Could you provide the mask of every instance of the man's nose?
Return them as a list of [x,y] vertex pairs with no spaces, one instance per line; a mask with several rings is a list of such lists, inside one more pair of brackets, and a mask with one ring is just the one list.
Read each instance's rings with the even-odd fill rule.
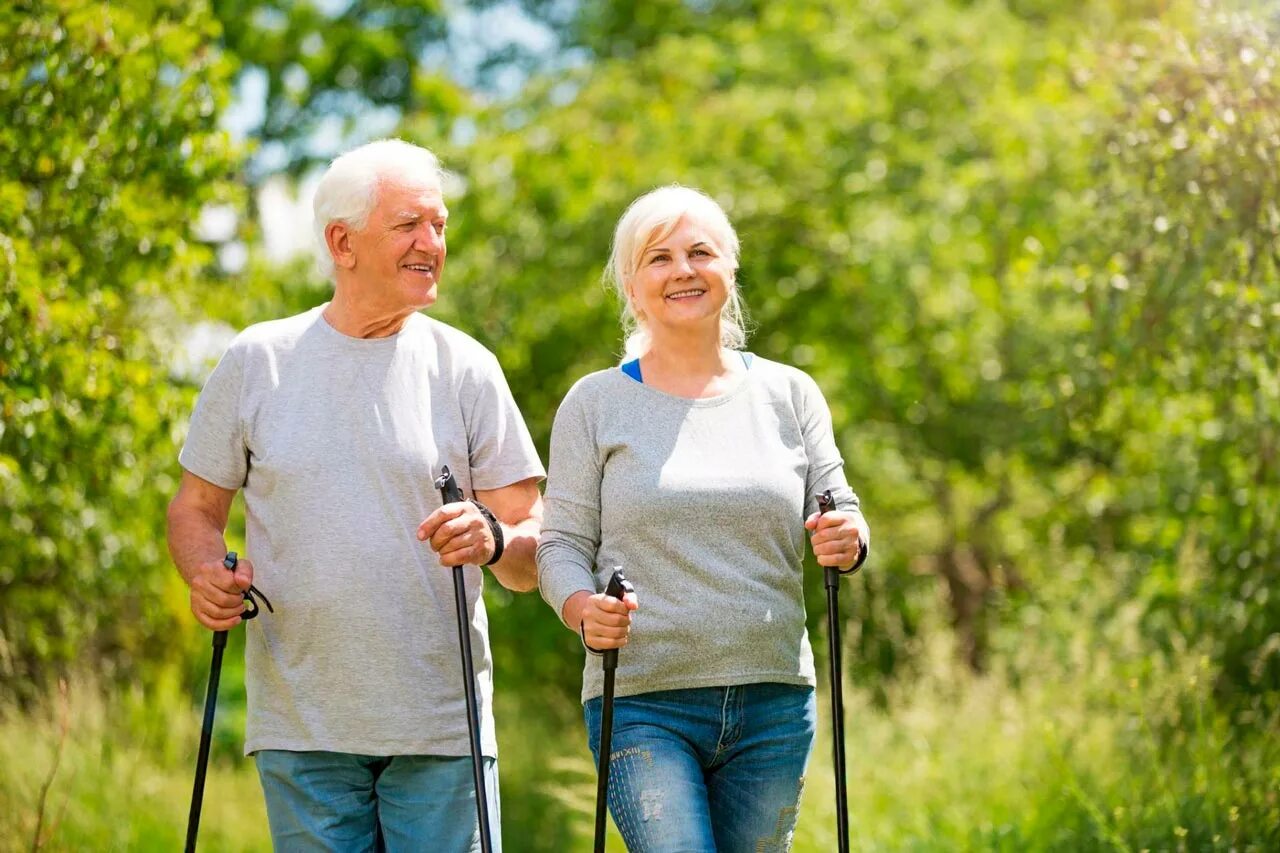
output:
[[433,224],[429,223],[425,223],[417,230],[414,244],[415,248],[425,251],[438,251],[444,244],[444,237],[443,233],[439,232]]

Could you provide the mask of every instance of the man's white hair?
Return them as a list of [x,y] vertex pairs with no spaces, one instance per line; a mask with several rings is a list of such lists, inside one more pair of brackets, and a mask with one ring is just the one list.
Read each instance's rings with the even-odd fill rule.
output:
[[729,284],[727,300],[720,317],[720,346],[732,349],[742,349],[746,343],[745,314],[736,280],[739,263],[739,239],[724,211],[713,198],[695,189],[678,185],[667,185],[653,190],[637,198],[626,210],[616,226],[611,253],[605,273],[605,280],[616,288],[623,304],[621,317],[625,339],[624,359],[637,358],[649,349],[651,337],[643,318],[636,314],[627,293],[627,286],[635,274],[645,249],[673,232],[682,218],[690,215],[707,227],[720,252],[729,258],[735,274]]
[[382,139],[362,145],[334,159],[320,180],[313,201],[315,247],[318,267],[324,275],[332,277],[335,267],[324,235],[329,224],[340,221],[357,230],[364,228],[376,203],[380,182],[387,180],[407,180],[442,187],[443,173],[437,157],[428,149],[397,139]]

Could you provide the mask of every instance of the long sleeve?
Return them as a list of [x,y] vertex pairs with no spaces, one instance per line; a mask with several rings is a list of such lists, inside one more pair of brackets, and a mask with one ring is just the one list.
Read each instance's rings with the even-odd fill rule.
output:
[[799,398],[797,408],[801,418],[804,441],[809,464],[806,476],[805,516],[817,510],[816,496],[830,488],[837,509],[853,513],[864,545],[869,547],[870,539],[869,525],[860,510],[860,500],[848,484],[843,460],[835,440],[830,410],[820,389],[806,374],[799,384]]
[[594,567],[600,540],[600,489],[601,475],[600,452],[583,406],[582,396],[573,389],[564,400],[554,421],[551,439],[548,483],[545,498],[545,516],[542,534],[537,553],[539,587],[542,597],[563,621],[563,604],[573,594],[583,590],[596,591]]

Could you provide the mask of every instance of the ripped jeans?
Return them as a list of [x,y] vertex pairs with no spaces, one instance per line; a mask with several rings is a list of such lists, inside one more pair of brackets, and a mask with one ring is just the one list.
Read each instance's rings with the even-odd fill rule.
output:
[[[789,851],[795,827],[804,771],[815,737],[816,703],[812,687],[762,682],[740,686],[660,691],[615,699],[610,765],[609,810],[631,853],[771,851]],[[601,698],[589,699],[584,708],[590,746],[598,762]]]

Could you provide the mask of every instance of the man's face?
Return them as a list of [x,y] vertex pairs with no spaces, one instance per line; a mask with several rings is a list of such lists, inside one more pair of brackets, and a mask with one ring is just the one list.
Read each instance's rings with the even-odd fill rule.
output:
[[431,306],[437,299],[437,287],[447,254],[445,232],[448,213],[438,184],[401,180],[383,180],[379,185],[376,204],[364,228],[349,235],[355,262],[351,270],[367,297],[393,307],[404,306],[415,310]]

